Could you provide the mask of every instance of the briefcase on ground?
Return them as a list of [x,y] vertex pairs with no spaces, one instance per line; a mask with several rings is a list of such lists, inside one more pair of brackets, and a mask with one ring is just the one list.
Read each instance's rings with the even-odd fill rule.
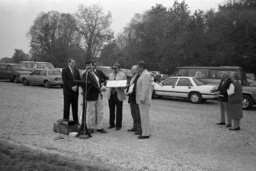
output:
[[78,125],[73,121],[67,120],[63,120],[62,119],[58,120],[55,124],[54,122],[53,128],[53,131],[57,133],[69,135],[70,132],[78,132]]

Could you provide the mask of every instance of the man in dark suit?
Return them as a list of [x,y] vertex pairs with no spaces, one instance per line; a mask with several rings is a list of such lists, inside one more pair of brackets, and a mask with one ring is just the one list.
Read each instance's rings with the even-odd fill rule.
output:
[[223,72],[222,74],[222,78],[216,91],[215,89],[213,92],[219,91],[219,97],[220,103],[219,101],[220,107],[220,122],[216,124],[219,125],[225,125],[225,121],[226,123],[226,127],[231,127],[231,118],[230,113],[228,107],[228,98],[227,89],[229,88],[231,81],[230,77],[229,77],[228,73]]
[[92,61],[88,61],[87,63],[86,61],[86,71],[82,76],[82,80],[86,80],[87,84],[86,86],[87,90],[82,90],[87,92],[86,94],[87,108],[86,112],[87,112],[86,116],[87,122],[87,126],[90,131],[90,133],[93,133],[95,128],[98,131],[96,132],[107,133],[103,128],[103,109],[102,96],[101,91],[103,91],[106,89],[100,84],[103,82],[103,78],[102,78],[94,72],[93,67],[93,63]]
[[75,68],[76,63],[75,60],[70,58],[68,61],[68,67],[64,68],[62,71],[63,88],[64,100],[64,112],[63,116],[64,120],[69,120],[70,110],[70,106],[72,103],[72,107],[73,119],[76,124],[78,124],[79,123],[78,118],[78,101],[79,89],[77,83],[74,82],[74,80],[79,80],[81,79],[79,71]]
[[97,66],[95,61],[92,62],[93,66],[93,70],[95,74],[96,72],[96,74],[100,79],[100,83],[105,85],[107,80],[108,80],[108,77],[104,74],[102,70],[97,69]]

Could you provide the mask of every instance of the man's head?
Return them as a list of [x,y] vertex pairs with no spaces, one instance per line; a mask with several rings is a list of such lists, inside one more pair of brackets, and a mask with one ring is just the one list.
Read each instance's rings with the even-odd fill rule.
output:
[[88,61],[84,64],[86,64],[86,70],[92,70],[94,66],[93,67],[93,62],[92,61]]
[[132,75],[136,75],[138,72],[138,66],[137,65],[133,65],[131,69],[131,73]]
[[116,63],[114,65],[113,63],[112,69],[114,73],[117,73],[120,69],[120,64]]
[[234,82],[234,80],[239,80],[239,76],[238,72],[232,72],[231,74],[231,78]]
[[70,58],[69,57],[68,63],[69,67],[74,68],[75,68],[76,62],[74,59]]
[[228,78],[229,76],[230,75],[226,72],[222,72],[221,74],[221,78]]
[[93,70],[96,69],[97,64],[94,60],[93,62],[92,60]]
[[146,64],[145,63],[142,59],[141,61],[139,61],[137,62],[138,68],[139,69],[137,69],[139,73],[142,73],[145,69]]

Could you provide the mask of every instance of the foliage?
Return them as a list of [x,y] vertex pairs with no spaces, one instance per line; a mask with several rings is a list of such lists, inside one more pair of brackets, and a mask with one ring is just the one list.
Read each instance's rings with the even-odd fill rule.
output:
[[150,70],[160,70],[165,73],[171,74],[175,67],[189,65],[208,65],[212,66],[229,65],[236,65],[241,66],[247,70],[247,72],[256,72],[256,4],[254,0],[239,0],[235,1],[228,1],[224,4],[219,6],[219,11],[210,10],[205,12],[200,10],[195,11],[192,15],[185,1],[179,2],[175,1],[172,7],[165,7],[160,4],[155,5],[149,10],[142,14],[136,14],[132,19],[130,23],[117,38],[103,49],[101,57],[101,61],[110,61],[111,52],[114,59],[118,53],[118,58],[126,67],[130,67],[139,60],[142,59],[147,63]]
[[15,51],[12,57],[12,62],[17,63],[21,62],[19,61],[29,60],[30,59],[29,55],[24,53],[23,50],[17,49],[15,49]]
[[80,5],[77,12],[76,13],[76,28],[80,36],[81,41],[80,42],[80,46],[85,52],[86,59],[89,60],[98,56],[105,42],[108,42],[113,36],[113,34],[111,30],[110,31],[111,17],[112,17],[110,11],[106,14],[104,14],[103,9],[96,5],[91,6],[93,7],[86,7],[82,5]]

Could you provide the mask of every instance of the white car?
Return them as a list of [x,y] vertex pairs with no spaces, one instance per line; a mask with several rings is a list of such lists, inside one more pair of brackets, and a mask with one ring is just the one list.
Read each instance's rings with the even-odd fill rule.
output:
[[49,88],[53,86],[63,86],[63,83],[60,69],[37,69],[28,75],[23,75],[21,76],[23,84],[23,85],[27,86],[28,85],[43,85],[47,88]]
[[218,98],[218,94],[217,93],[213,93],[212,90],[218,89],[216,85],[207,85],[201,81],[193,77],[186,77],[176,76],[174,77],[170,77],[160,83],[155,83],[154,85],[153,94],[153,98],[155,97],[168,96],[166,97],[183,98],[188,99],[193,103],[200,103],[205,100],[208,99],[214,99]]

